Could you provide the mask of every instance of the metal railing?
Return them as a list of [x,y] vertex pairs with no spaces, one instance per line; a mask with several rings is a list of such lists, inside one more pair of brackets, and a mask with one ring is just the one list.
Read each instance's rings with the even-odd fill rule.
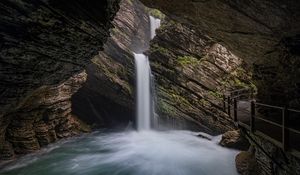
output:
[[[290,145],[291,141],[290,136],[291,133],[299,139],[298,142],[296,139],[295,143],[300,143],[300,126],[293,128],[289,126],[290,113],[296,114],[296,117],[300,117],[300,110],[292,109],[285,107],[276,106],[257,102],[254,99],[254,93],[249,89],[242,89],[228,92],[224,95],[223,104],[224,111],[232,118],[234,122],[237,126],[245,128],[251,132],[259,135],[273,143],[285,151],[289,151],[296,152],[297,156],[300,156],[300,146],[296,145]],[[275,110],[279,111],[275,115],[277,116],[277,120],[272,119],[267,117],[259,113],[266,111],[272,111],[273,115]],[[248,109],[242,109],[238,107],[239,102],[246,102],[250,105]],[[271,134],[267,132],[269,128],[275,128],[276,133]],[[239,119],[239,112],[243,112],[244,121]],[[257,121],[264,123],[259,128],[257,125]],[[273,136],[280,134],[280,139],[276,138]]]

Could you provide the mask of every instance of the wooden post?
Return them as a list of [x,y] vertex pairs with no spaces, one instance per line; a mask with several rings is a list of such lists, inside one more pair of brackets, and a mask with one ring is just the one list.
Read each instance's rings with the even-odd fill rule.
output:
[[251,102],[251,109],[250,124],[250,130],[253,134],[255,130],[255,102],[253,99]]
[[231,116],[231,106],[230,102],[231,104],[231,99],[229,95],[227,98],[227,106],[228,104],[227,109],[228,107],[227,112],[229,116],[230,118]]
[[289,138],[289,132],[287,128],[288,126],[288,119],[289,115],[287,106],[286,105],[282,111],[282,142],[283,150],[286,151],[288,150]]
[[237,108],[237,100],[238,99],[234,98],[234,122],[237,122],[238,121],[237,114],[238,110],[237,112],[238,109]]

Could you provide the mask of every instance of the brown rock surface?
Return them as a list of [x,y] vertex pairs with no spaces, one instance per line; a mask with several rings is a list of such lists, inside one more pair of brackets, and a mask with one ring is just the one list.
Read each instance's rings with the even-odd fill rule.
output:
[[94,57],[91,64],[87,67],[88,78],[87,81],[81,89],[74,96],[72,100],[74,105],[73,108],[73,112],[79,117],[91,123],[97,123],[103,125],[108,125],[112,126],[122,124],[127,125],[129,120],[134,120],[134,76],[134,63],[133,52],[140,53],[149,47],[150,33],[150,27],[148,11],[149,10],[138,1],[134,0],[122,0],[120,3],[120,8],[113,22],[114,27],[111,31],[111,36],[104,46],[104,50]]
[[[77,120],[72,117],[71,112],[71,97],[81,86],[86,80],[87,73],[83,72],[70,78],[63,83],[57,86],[44,86],[35,91],[29,96],[24,101],[16,112],[11,113],[3,117],[11,119],[8,126],[4,126],[5,134],[3,137],[5,145],[0,150],[4,159],[12,158],[15,155],[12,153],[21,154],[28,153],[39,149],[61,138],[77,135],[80,130]],[[12,148],[10,145],[11,142]]]
[[240,175],[257,175],[261,174],[260,169],[259,171],[258,165],[257,163],[254,155],[248,152],[244,151],[242,151],[237,155],[235,160],[236,164],[236,166],[237,170]]
[[[88,1],[78,0],[71,1],[61,0],[35,1],[17,0],[19,1],[3,0],[0,4],[0,111],[0,146],[1,158],[6,159],[13,156],[13,150],[17,153],[21,153],[30,152],[56,140],[58,138],[74,135],[71,131],[73,126],[70,114],[71,108],[70,98],[78,89],[85,79],[86,74],[82,72],[85,66],[90,63],[91,58],[101,50],[109,35],[109,30],[112,26],[112,21],[116,12],[118,11],[118,0],[105,0],[101,1],[95,0]],[[12,143],[12,147],[8,145],[8,141]]]
[[222,138],[219,144],[222,146],[229,148],[231,148],[241,150],[247,151],[248,150],[250,145],[247,139],[243,136],[239,130],[235,130],[233,131],[229,131],[223,134],[222,137]]
[[277,0],[245,0],[241,1],[235,0],[141,0],[145,5],[159,9],[174,20],[193,25],[195,29],[201,30],[205,34],[213,38],[227,48],[233,53],[243,59],[248,63],[253,65],[253,72],[258,90],[260,100],[271,104],[284,105],[288,103],[298,108],[300,107],[299,80],[300,72],[298,68],[300,64],[299,53],[300,41],[299,43],[300,27],[300,4],[298,0],[289,0],[285,1]]
[[176,125],[185,125],[184,121],[195,123],[210,130],[221,133],[233,129],[234,127],[230,117],[223,111],[223,94],[228,90],[238,88],[242,88],[251,86],[251,76],[247,73],[247,69],[242,60],[233,54],[227,49],[199,31],[191,26],[177,23],[173,21],[166,21],[157,32],[157,35],[151,43],[149,54],[152,70],[156,78],[157,94],[158,95],[157,108],[162,120],[169,120]]

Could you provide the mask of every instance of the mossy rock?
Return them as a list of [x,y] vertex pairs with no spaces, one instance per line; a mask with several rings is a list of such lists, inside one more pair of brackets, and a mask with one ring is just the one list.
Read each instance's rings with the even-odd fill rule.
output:
[[163,20],[165,17],[165,15],[160,11],[156,9],[149,9],[149,15],[150,15],[156,18]]
[[194,65],[200,62],[199,61],[197,58],[196,58],[192,56],[186,55],[184,56],[179,56],[177,57],[177,61],[179,64],[184,66],[185,65]]

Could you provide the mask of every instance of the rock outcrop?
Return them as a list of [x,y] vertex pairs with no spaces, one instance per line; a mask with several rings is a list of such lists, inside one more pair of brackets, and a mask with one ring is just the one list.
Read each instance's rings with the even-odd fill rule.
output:
[[258,164],[257,164],[255,156],[251,153],[250,152],[242,151],[237,155],[235,160],[238,173],[241,175],[257,175],[261,172],[260,171]]
[[197,124],[200,126],[218,133],[234,129],[234,127],[230,117],[224,112],[223,103],[223,95],[226,91],[238,88],[251,87],[251,76],[246,72],[247,68],[243,61],[228,50],[223,46],[217,43],[212,39],[191,26],[177,23],[173,21],[167,21],[157,32],[157,36],[152,40],[149,54],[152,70],[155,74],[158,98],[157,107],[160,114],[161,118],[168,120],[179,120],[175,123],[181,124],[185,121],[189,121]]
[[114,27],[111,31],[111,35],[104,47],[104,51],[100,52],[97,56],[93,58],[92,63],[87,68],[88,77],[87,81],[81,89],[73,96],[73,110],[76,115],[83,119],[86,119],[92,122],[111,126],[116,125],[123,124],[127,125],[129,121],[133,121],[135,116],[134,112],[135,108],[134,99],[135,94],[134,87],[135,76],[134,69],[134,61],[133,52],[140,53],[149,48],[150,34],[149,10],[142,4],[138,1],[134,0],[122,0],[120,4],[120,9],[113,22]]
[[6,133],[0,137],[4,138],[4,145],[1,149],[1,159],[9,159],[13,157],[14,153],[21,154],[29,153],[39,149],[61,138],[77,135],[81,131],[86,131],[86,128],[82,128],[81,122],[71,115],[71,97],[81,86],[86,80],[87,75],[84,71],[70,78],[60,85],[44,86],[41,87],[36,90],[27,98],[24,101],[16,112],[11,113],[4,117],[10,119],[7,127],[1,127],[1,129],[6,129],[1,133]]
[[24,153],[33,151],[59,138],[73,135],[73,128],[76,127],[75,120],[70,114],[71,108],[70,96],[77,91],[85,79],[84,67],[90,62],[91,58],[97,54],[102,48],[109,34],[109,30],[112,26],[112,21],[116,12],[118,11],[118,0],[91,1],[75,0],[71,2],[63,0],[35,1],[27,1],[23,0],[17,1],[5,0],[0,2],[0,80],[0,154],[1,159],[6,159],[11,157],[16,153]]
[[241,150],[247,151],[248,150],[250,145],[248,141],[242,134],[239,130],[235,130],[233,131],[229,131],[223,134],[222,137],[222,138],[219,144],[222,146],[229,148],[231,148]]
[[284,105],[288,104],[299,108],[299,78],[300,72],[298,68],[300,63],[299,55],[299,50],[300,44],[299,40],[300,30],[300,4],[298,0],[290,0],[284,1],[276,0],[272,1],[266,0],[244,0],[246,1],[217,0],[141,0],[145,5],[159,9],[174,20],[193,25],[195,29],[201,30],[204,33],[213,38],[248,63],[253,65],[253,72],[258,90],[258,96],[263,102],[271,104]]

